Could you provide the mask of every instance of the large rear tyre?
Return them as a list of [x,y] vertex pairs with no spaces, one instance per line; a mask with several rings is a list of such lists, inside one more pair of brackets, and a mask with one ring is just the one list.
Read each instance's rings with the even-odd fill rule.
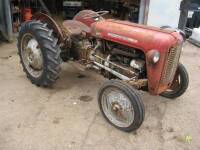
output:
[[18,40],[18,50],[20,58],[20,61],[23,67],[24,72],[26,73],[28,79],[34,84],[38,86],[49,87],[53,85],[58,78],[60,70],[60,66],[61,62],[60,53],[61,51],[58,45],[57,46],[58,39],[53,36],[53,30],[49,29],[46,24],[44,24],[39,21],[30,21],[23,24],[19,33]]
[[144,109],[144,107],[139,95],[137,93],[132,87],[121,81],[113,80],[109,80],[111,81],[106,82],[100,89],[98,96],[98,101],[100,109],[104,117],[110,124],[119,129],[126,132],[130,132],[138,129],[141,125],[144,119],[145,114]]
[[185,67],[180,63],[178,66],[176,74],[172,85],[170,89],[161,94],[161,96],[171,99],[174,99],[183,95],[187,89],[189,84],[189,76],[187,71]]

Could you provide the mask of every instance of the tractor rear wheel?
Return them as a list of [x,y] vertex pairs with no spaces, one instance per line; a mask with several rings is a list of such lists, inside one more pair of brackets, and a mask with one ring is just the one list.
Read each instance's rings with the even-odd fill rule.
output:
[[58,78],[60,70],[61,61],[60,54],[61,51],[57,43],[58,39],[53,36],[53,30],[49,29],[46,24],[42,23],[39,21],[30,21],[23,24],[19,33],[18,40],[18,52],[20,57],[20,61],[23,67],[23,69],[26,74],[28,79],[34,84],[38,86],[49,87],[53,85]]
[[132,87],[122,81],[114,80],[109,80],[111,81],[106,82],[101,88],[98,95],[98,101],[100,109],[104,117],[110,124],[119,129],[126,132],[130,132],[138,129],[141,125],[144,119],[145,113],[144,107],[139,95],[138,94]]

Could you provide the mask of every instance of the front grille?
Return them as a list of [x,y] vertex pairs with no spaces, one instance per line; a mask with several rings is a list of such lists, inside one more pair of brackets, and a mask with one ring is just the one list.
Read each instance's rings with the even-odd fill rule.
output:
[[162,84],[171,83],[173,81],[174,77],[179,61],[179,60],[181,53],[182,48],[182,44],[178,44],[180,45],[177,45],[173,47],[169,50],[169,53],[165,63],[164,70],[162,74],[161,81]]

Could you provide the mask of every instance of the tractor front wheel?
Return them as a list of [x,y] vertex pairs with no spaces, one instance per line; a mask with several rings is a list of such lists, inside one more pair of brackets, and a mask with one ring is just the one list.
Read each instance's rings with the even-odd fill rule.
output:
[[18,40],[18,52],[19,50],[20,61],[26,74],[28,79],[34,84],[38,86],[42,86],[47,87],[52,86],[54,82],[58,79],[58,77],[60,70],[60,66],[61,62],[60,53],[61,51],[58,45],[57,46],[58,39],[53,36],[53,30],[49,29],[46,24],[42,23],[39,21],[30,21],[23,24],[19,33]]
[[98,101],[100,109],[102,113],[105,118],[110,124],[123,131],[128,132],[135,130],[137,130],[141,125],[144,119],[145,112],[144,111],[144,107],[139,95],[137,93],[133,88],[122,81],[115,80],[111,80],[107,82],[101,87],[101,88],[98,95]]
[[187,71],[185,67],[181,64],[179,64],[176,72],[175,77],[170,89],[161,94],[161,96],[171,99],[175,99],[175,98],[179,97],[184,94],[188,87],[189,83],[189,76]]

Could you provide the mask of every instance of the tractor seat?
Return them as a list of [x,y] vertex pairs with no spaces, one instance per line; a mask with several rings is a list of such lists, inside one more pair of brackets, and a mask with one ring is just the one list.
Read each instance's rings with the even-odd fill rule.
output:
[[90,27],[89,27],[81,22],[73,20],[67,20],[63,22],[63,26],[68,32],[69,30],[69,34],[72,36],[76,36],[82,34],[84,32],[87,34],[89,34],[91,30]]

